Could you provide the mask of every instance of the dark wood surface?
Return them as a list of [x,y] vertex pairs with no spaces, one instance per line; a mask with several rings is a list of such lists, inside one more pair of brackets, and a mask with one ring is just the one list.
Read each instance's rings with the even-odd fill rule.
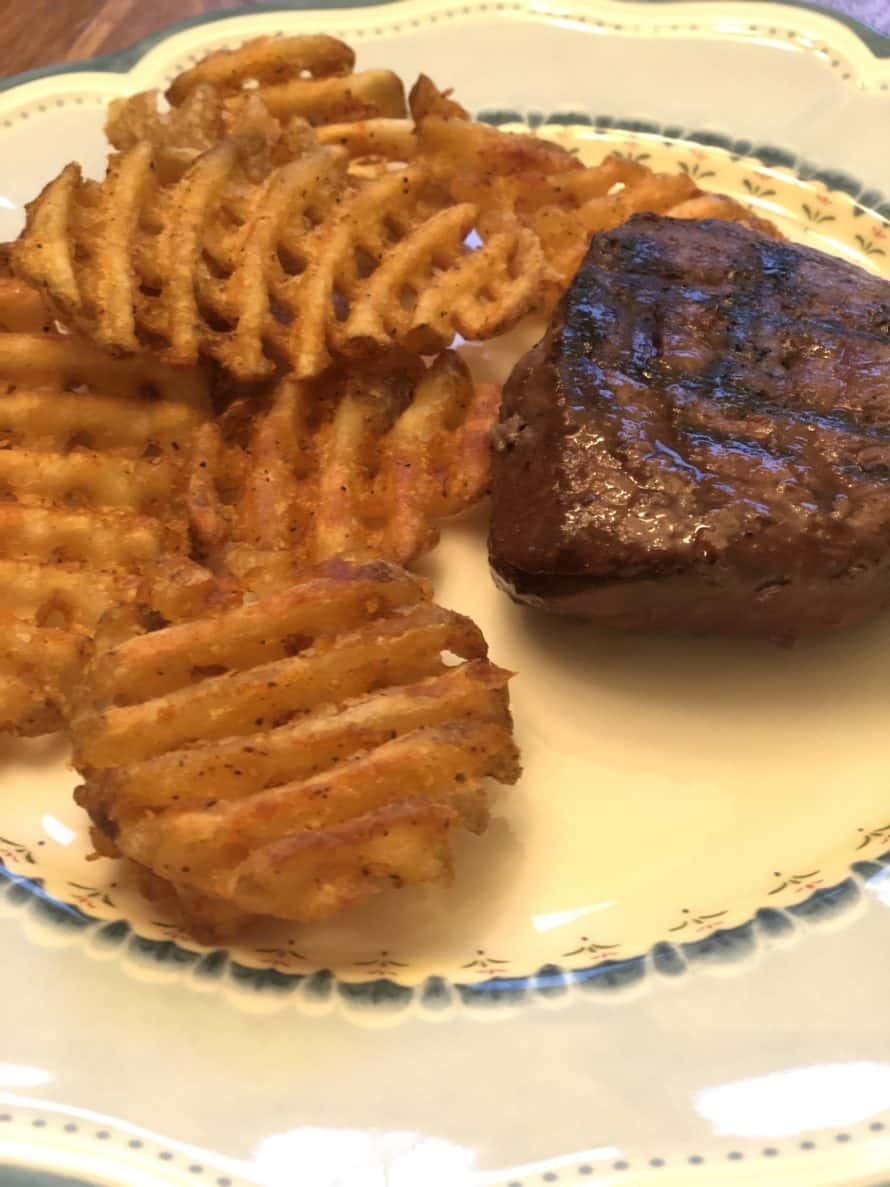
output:
[[222,12],[240,7],[250,7],[242,0],[0,0],[3,34],[0,40],[0,76],[5,76],[46,64],[92,57],[120,49],[145,36],[181,19],[207,12]]
[[[3,35],[0,39],[0,77],[48,64],[86,58],[120,49],[145,36],[183,18],[207,12],[221,12],[250,5],[249,0],[0,0],[0,13]],[[848,12],[883,32],[890,32],[890,0],[821,0],[822,4]],[[317,0],[318,7],[323,7],[326,0]]]

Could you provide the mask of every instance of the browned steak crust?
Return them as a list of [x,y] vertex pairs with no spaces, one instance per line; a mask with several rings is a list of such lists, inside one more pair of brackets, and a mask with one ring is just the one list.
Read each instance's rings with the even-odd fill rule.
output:
[[490,559],[496,581],[516,599],[622,627],[786,636],[860,621],[890,603],[890,284],[819,251],[765,238],[741,225],[640,215],[615,230],[598,234],[543,339],[516,367],[506,386],[494,464]]

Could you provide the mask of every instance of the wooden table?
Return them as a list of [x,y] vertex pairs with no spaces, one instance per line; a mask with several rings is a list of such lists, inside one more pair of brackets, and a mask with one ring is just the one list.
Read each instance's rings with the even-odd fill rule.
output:
[[1,5],[3,20],[3,36],[0,40],[0,77],[46,64],[91,57],[119,49],[178,20],[206,12],[222,11],[251,6],[243,0],[5,0]]
[[[249,0],[0,0],[3,19],[3,36],[0,40],[0,77],[46,64],[85,58],[117,50],[169,24],[189,16],[250,6]],[[890,0],[821,0],[822,4],[845,11],[885,33],[890,33]],[[324,7],[325,0],[317,0],[318,7]]]

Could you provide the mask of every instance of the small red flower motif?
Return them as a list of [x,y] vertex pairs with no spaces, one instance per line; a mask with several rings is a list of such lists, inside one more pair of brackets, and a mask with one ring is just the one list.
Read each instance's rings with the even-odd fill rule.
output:
[[821,205],[826,206],[830,205],[831,199],[829,195],[823,194],[816,194],[815,197],[816,199]]
[[873,237],[876,239],[883,239],[887,237],[887,231],[879,225],[876,225],[873,232]]
[[690,149],[690,153],[695,159],[699,160],[703,160],[707,158],[707,153],[699,149]]

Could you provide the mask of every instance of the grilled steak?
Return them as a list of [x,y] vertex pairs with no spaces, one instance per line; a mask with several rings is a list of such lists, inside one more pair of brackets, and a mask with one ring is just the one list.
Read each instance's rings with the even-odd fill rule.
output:
[[768,239],[738,224],[638,215],[621,227],[597,236],[542,341],[519,362],[507,384],[495,452],[490,558],[495,578],[515,599],[622,627],[787,637],[856,622],[890,604],[890,284],[818,251]]

